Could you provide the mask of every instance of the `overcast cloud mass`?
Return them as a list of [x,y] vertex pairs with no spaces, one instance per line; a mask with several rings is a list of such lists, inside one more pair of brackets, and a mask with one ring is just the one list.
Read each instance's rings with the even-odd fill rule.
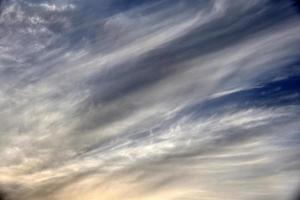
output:
[[293,200],[300,185],[300,10],[299,1],[286,0],[37,0],[0,0],[0,200]]

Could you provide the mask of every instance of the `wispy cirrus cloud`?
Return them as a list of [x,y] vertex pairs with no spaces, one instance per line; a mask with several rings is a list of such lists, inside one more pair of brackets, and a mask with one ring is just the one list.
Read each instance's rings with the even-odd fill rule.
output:
[[299,79],[298,61],[299,49],[299,17],[296,10],[289,1],[239,1],[231,2],[226,0],[200,1],[192,0],[175,2],[166,0],[152,2],[94,1],[29,1],[2,1],[0,20],[0,77],[0,180],[1,188],[10,198],[30,200],[39,199],[165,199],[287,199],[296,187],[299,175],[299,90],[297,86]]

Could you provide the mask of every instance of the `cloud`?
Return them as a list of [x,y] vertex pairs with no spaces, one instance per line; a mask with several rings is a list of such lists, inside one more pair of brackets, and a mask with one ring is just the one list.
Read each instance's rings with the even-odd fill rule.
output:
[[13,199],[35,200],[42,199],[150,199],[240,199],[285,199],[297,183],[299,175],[299,92],[297,86],[299,79],[299,18],[294,7],[287,1],[239,1],[218,0],[206,1],[192,0],[175,2],[166,0],[152,2],[94,1],[26,1],[2,1],[0,16],[0,68],[0,181],[4,191]]

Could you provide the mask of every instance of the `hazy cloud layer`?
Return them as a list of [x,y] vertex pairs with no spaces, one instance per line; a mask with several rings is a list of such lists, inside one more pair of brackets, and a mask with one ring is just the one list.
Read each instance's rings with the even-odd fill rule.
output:
[[219,200],[223,199],[242,200],[271,200],[291,199],[300,183],[300,73],[299,69],[300,37],[300,21],[297,1],[251,0],[160,0],[156,1],[120,0],[1,0],[0,6],[0,199],[23,200],[63,200],[67,199],[110,200]]

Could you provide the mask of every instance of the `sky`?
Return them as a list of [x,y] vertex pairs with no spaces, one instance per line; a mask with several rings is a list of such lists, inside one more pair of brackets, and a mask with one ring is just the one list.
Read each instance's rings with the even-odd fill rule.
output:
[[290,0],[40,0],[0,0],[0,200],[206,200],[293,200],[300,186],[300,1]]

